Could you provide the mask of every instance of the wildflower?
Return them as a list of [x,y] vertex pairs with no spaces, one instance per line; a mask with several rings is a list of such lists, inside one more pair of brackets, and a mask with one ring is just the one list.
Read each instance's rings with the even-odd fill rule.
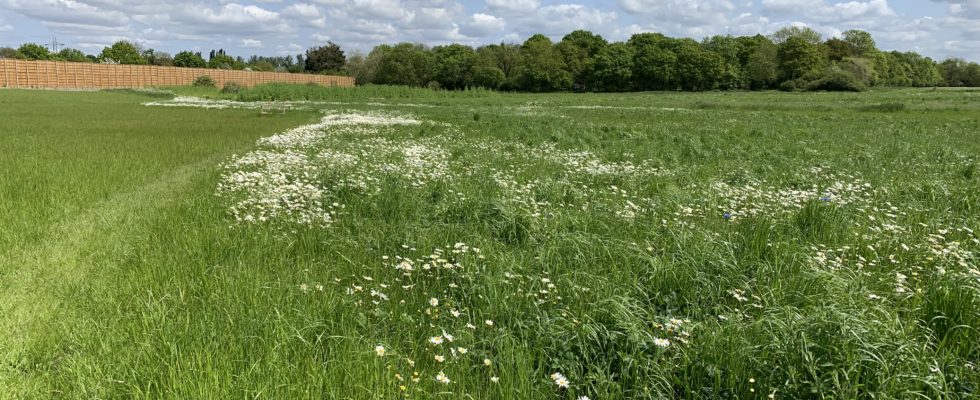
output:
[[484,365],[490,367],[488,366],[492,366],[492,361],[489,359],[484,359],[483,362]]
[[654,344],[662,348],[666,348],[670,345],[670,341],[668,339],[656,338],[653,340]]
[[443,331],[442,334],[443,337],[450,342],[453,342],[454,340],[454,336]]
[[440,371],[435,378],[437,382],[445,384],[447,384],[451,383],[451,380],[443,373],[445,372]]
[[386,350],[383,346],[379,345],[375,347],[375,352],[379,358],[385,356]]
[[492,376],[490,379],[491,382],[493,383],[497,383],[499,381],[499,377],[495,376]]
[[457,350],[460,354],[467,354],[468,350],[467,348],[462,347],[458,347]]
[[309,288],[307,284],[303,283],[305,284],[300,284],[299,287],[300,291],[304,293],[308,292]]
[[485,323],[487,326],[491,326],[491,328],[494,324],[494,322],[493,321],[488,319],[488,320],[485,321]]
[[434,336],[436,337],[431,337],[429,340],[430,343],[434,345],[441,345],[443,342],[443,338],[440,336]]
[[568,388],[570,384],[569,380],[562,374],[557,372],[553,374],[552,373],[551,377],[555,384],[560,388]]
[[730,213],[726,212],[724,213],[723,214],[723,218],[726,220],[730,220],[732,216]]
[[749,381],[751,383],[755,383],[755,379],[754,378],[750,378]]
[[578,396],[577,400],[589,400],[591,399],[587,396],[584,395],[579,397]]
[[450,310],[451,315],[454,317],[458,317],[462,314],[457,310],[453,309],[454,310]]
[[439,303],[438,299],[436,298],[432,298],[429,300],[429,304],[433,307],[437,307]]
[[437,355],[434,357],[435,361],[436,361],[441,363],[445,361],[445,357],[441,355]]

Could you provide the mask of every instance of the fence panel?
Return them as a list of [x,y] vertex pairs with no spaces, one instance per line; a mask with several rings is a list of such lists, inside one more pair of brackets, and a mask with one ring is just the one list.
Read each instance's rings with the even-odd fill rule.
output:
[[228,82],[233,81],[247,87],[269,82],[300,83],[314,83],[326,86],[337,86],[350,87],[355,85],[353,78],[336,76],[271,72],[238,71],[190,68],[128,65],[120,65],[43,61],[32,61],[9,59],[0,59],[0,87],[19,88],[130,88],[153,86],[171,86],[190,85],[199,76],[210,75],[220,87]]

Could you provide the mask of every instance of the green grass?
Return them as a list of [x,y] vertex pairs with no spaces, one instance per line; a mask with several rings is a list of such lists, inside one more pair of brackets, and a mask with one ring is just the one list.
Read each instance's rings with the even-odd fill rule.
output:
[[[284,150],[255,140],[319,119],[313,110],[264,115],[257,110],[146,107],[147,93],[0,91],[0,169],[0,398],[415,398],[544,399],[733,398],[975,398],[980,390],[980,259],[979,94],[974,91],[893,90],[864,93],[676,93],[520,95],[373,87],[343,90],[268,85],[233,96],[202,89],[175,88],[176,94],[247,100],[316,100],[325,112],[399,115],[423,121],[420,125],[331,129],[316,142]],[[226,164],[254,150],[306,156],[307,175],[285,170],[290,179],[324,189],[324,201],[342,207],[327,227],[308,226],[284,214],[263,223],[238,223],[227,211],[250,194],[218,190],[237,169],[262,173],[262,168]],[[399,257],[420,260],[436,250],[463,268],[398,270]],[[427,341],[446,332],[468,353],[454,358],[447,342],[435,347]],[[559,371],[572,385],[562,390],[548,376]],[[446,386],[433,380],[441,370],[453,381]]]

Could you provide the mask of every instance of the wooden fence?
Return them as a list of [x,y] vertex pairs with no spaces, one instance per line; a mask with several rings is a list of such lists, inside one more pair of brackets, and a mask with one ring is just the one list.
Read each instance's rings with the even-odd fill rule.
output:
[[211,76],[220,88],[227,82],[235,82],[248,87],[263,83],[275,82],[284,83],[314,83],[326,86],[336,86],[349,87],[354,86],[354,79],[350,77],[322,75],[262,72],[135,65],[115,65],[86,63],[0,59],[0,87],[15,88],[49,88],[72,89],[107,88],[132,88],[191,85],[196,77],[204,75]]

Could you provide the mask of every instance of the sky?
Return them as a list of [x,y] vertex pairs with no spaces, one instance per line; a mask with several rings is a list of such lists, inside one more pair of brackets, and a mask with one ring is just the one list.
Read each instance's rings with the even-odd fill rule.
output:
[[542,33],[556,40],[576,29],[587,29],[613,41],[627,40],[633,33],[658,32],[671,36],[700,39],[717,34],[748,35],[769,34],[787,25],[807,25],[829,38],[851,28],[870,31],[881,49],[918,52],[938,60],[954,56],[980,62],[980,0],[869,0],[865,1],[811,0],[609,0],[301,0],[0,0],[0,46],[17,46],[28,41],[50,45],[56,36],[58,42],[94,55],[116,40],[130,40],[149,48],[174,53],[182,50],[207,51],[221,48],[231,55],[294,55],[331,40],[349,52],[368,52],[375,44],[408,41],[434,45],[457,43],[473,45],[506,42],[519,43],[534,33]]

